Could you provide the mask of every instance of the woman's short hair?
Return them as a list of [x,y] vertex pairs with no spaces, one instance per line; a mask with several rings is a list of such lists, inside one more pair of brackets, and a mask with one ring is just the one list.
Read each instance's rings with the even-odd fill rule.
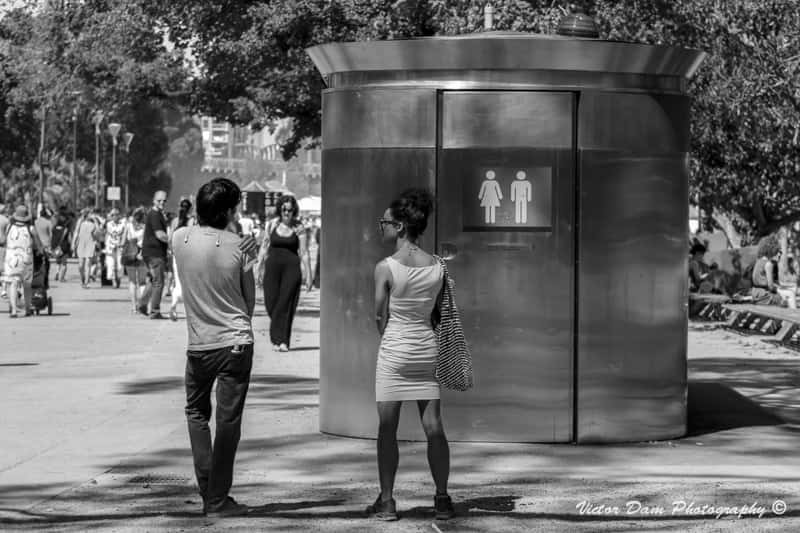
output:
[[757,253],[759,257],[766,257],[771,258],[781,251],[780,244],[776,235],[772,234],[764,237],[759,241]]
[[290,204],[292,211],[292,218],[295,219],[299,216],[299,205],[295,197],[291,195],[282,195],[278,200],[276,204],[276,212],[277,216],[281,216],[282,209],[285,204]]
[[228,224],[228,213],[231,209],[235,209],[241,200],[241,189],[232,181],[225,178],[216,178],[204,184],[199,190],[196,199],[197,205],[196,210],[199,224],[225,230]]
[[423,234],[427,227],[428,219],[434,208],[434,199],[432,195],[428,190],[420,188],[413,188],[405,191],[396,199],[390,204],[389,209],[394,220],[405,223],[407,235],[411,238],[416,238]]

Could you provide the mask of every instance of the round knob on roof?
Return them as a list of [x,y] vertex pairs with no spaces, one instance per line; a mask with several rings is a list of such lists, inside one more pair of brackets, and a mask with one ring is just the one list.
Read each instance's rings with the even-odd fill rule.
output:
[[562,18],[557,29],[557,35],[586,38],[599,38],[599,30],[594,20],[587,15],[581,12],[571,14],[567,15]]

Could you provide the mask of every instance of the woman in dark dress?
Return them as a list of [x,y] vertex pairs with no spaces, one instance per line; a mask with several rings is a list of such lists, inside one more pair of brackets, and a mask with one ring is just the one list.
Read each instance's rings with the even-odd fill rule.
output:
[[300,254],[302,252],[299,234],[304,229],[298,218],[299,209],[296,199],[292,196],[282,196],[277,205],[277,217],[271,220],[267,225],[258,258],[258,272],[263,285],[265,306],[270,319],[270,339],[274,349],[284,352],[289,351],[292,325],[299,298],[302,281]]
[[65,215],[59,214],[56,218],[55,225],[52,231],[50,256],[55,262],[57,266],[55,281],[66,281],[67,260],[71,254],[71,237],[69,229],[69,221]]

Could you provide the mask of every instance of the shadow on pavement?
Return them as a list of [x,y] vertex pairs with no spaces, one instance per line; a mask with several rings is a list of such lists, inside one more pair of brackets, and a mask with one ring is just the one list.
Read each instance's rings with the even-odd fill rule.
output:
[[786,423],[782,418],[724,384],[709,382],[690,382],[688,386],[688,429],[687,436],[697,436],[735,428],[757,426],[774,426]]
[[[318,395],[319,385],[319,379],[288,375],[252,375],[250,383],[250,388],[248,394],[248,404],[254,400],[267,398],[274,400],[295,398],[299,396]],[[161,393],[177,389],[184,389],[184,377],[170,377],[168,378],[144,379],[123,383],[118,394],[133,395]]]

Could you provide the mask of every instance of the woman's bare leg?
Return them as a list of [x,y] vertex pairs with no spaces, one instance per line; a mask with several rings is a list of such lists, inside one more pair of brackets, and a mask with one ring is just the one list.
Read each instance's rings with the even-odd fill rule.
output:
[[449,445],[443,427],[440,410],[440,400],[418,400],[418,406],[421,420],[427,439],[427,456],[429,465],[436,488],[436,493],[442,495],[447,493],[450,465]]
[[378,468],[381,491],[381,500],[386,501],[392,499],[395,479],[399,461],[399,453],[396,435],[398,426],[402,402],[377,402],[379,421],[379,426],[377,444]]
[[26,314],[32,310],[32,297],[33,293],[32,289],[32,285],[30,281],[22,283],[23,295],[23,300]]
[[18,313],[18,298],[19,282],[15,279],[10,282],[7,295],[10,303],[11,309],[11,314],[14,315]]

